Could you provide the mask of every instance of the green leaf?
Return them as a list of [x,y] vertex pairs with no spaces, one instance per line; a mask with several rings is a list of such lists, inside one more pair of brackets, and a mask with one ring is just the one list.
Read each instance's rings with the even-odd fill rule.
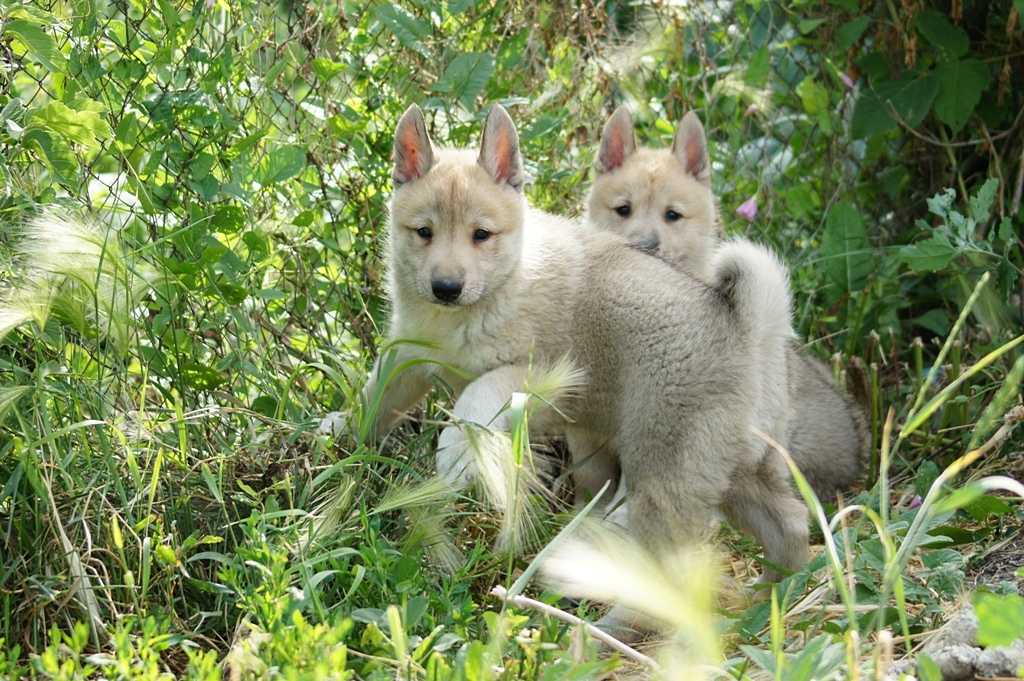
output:
[[1018,639],[1024,637],[1024,598],[1017,594],[1011,594],[1003,596],[984,592],[976,592],[973,601],[979,622],[977,638],[982,647],[1008,646]]
[[378,21],[392,32],[401,44],[427,57],[427,52],[421,42],[430,34],[430,25],[414,16],[405,9],[397,5],[389,3],[374,4],[374,14]]
[[59,50],[53,38],[41,27],[35,23],[22,19],[10,19],[2,23],[4,34],[15,37],[24,45],[29,56],[50,71],[62,72],[65,68],[66,62],[64,56]]
[[895,129],[897,125],[887,111],[884,103],[877,94],[869,90],[864,90],[859,95],[854,106],[851,124],[851,136],[856,139],[869,138]]
[[877,82],[873,90],[862,91],[855,106],[851,126],[851,134],[856,138],[870,137],[894,129],[897,125],[897,117],[910,127],[917,127],[926,116],[938,92],[939,82],[933,73],[920,78],[905,78]]
[[73,184],[81,167],[76,157],[65,140],[60,136],[47,130],[39,128],[33,128],[26,131],[21,141],[23,146],[34,151],[37,155],[58,179],[67,184]]
[[312,65],[313,70],[320,80],[326,83],[338,74],[345,70],[345,65],[326,58],[318,58],[313,60]]
[[241,207],[234,205],[225,205],[217,207],[211,218],[211,226],[214,231],[225,233],[234,233],[240,230],[245,223],[245,213]]
[[917,667],[918,675],[921,681],[943,681],[943,677],[940,667],[925,653],[921,653],[918,658],[917,663]]
[[990,177],[985,182],[978,190],[976,194],[969,199],[969,216],[977,223],[984,223],[989,220],[991,213],[991,209],[999,183],[998,178]]
[[812,76],[808,76],[797,86],[796,91],[802,101],[805,112],[811,116],[816,117],[825,134],[831,133],[831,122],[829,116],[829,95],[825,87],[815,81]]
[[871,19],[867,16],[862,16],[845,23],[841,26],[836,33],[836,46],[841,51],[846,51],[858,40],[868,27]]
[[940,309],[931,309],[911,321],[916,325],[928,330],[938,336],[944,337],[948,334],[952,322],[948,313]]
[[987,520],[990,516],[1002,516],[1012,511],[1012,506],[1002,498],[990,495],[983,495],[963,508],[975,521],[980,522]]
[[920,465],[915,475],[914,484],[915,493],[920,496],[924,497],[934,482],[939,476],[941,472],[937,464],[933,461],[929,460],[925,460]]
[[460,14],[476,6],[480,0],[448,0],[447,7],[449,12],[454,15],[456,14]]
[[440,78],[433,86],[433,91],[446,94],[458,100],[460,104],[467,109],[474,108],[476,98],[486,85],[490,78],[494,69],[494,60],[490,55],[481,53],[466,53],[455,57],[449,64]]
[[899,260],[907,265],[915,272],[921,273],[938,271],[946,267],[959,251],[953,246],[945,235],[937,233],[929,238],[913,244],[902,247],[898,253]]
[[844,291],[851,292],[861,290],[873,267],[873,258],[862,218],[854,206],[848,202],[842,202],[835,205],[829,212],[822,240],[823,269],[829,280]]
[[988,67],[978,59],[952,61],[941,64],[935,72],[940,84],[939,94],[935,102],[935,115],[955,133],[962,129],[979,103],[982,94],[988,86],[990,78]]
[[770,54],[767,46],[761,46],[751,57],[744,74],[744,81],[753,87],[762,87],[767,81],[770,71]]
[[[939,84],[938,79],[932,74],[919,78],[903,78],[892,81],[881,82],[876,86],[875,91],[883,103],[890,105],[897,115],[910,127],[918,127],[927,114],[938,92]],[[891,113],[890,109],[886,108],[887,113]]]
[[227,379],[223,374],[209,365],[194,361],[188,360],[182,364],[180,371],[181,377],[189,387],[200,390],[212,390],[226,383]]
[[465,652],[464,665],[463,669],[466,681],[489,681],[491,675],[487,665],[487,659],[485,645],[480,641],[473,641],[467,648]]
[[265,158],[261,166],[260,182],[265,185],[269,185],[287,180],[299,174],[305,166],[307,153],[306,148],[298,145],[289,145],[273,149]]
[[59,101],[51,101],[30,113],[29,122],[31,126],[46,128],[71,142],[79,144],[89,149],[97,149],[100,143],[109,140],[114,134],[102,115],[103,107],[100,103],[92,100],[86,100],[79,104],[80,109],[73,109]]
[[807,19],[799,20],[797,27],[801,34],[806,35],[810,33],[827,20],[824,18],[811,18]]
[[962,29],[954,25],[942,14],[933,10],[925,10],[918,14],[916,21],[917,30],[927,41],[944,53],[946,58],[955,59],[965,55],[969,48],[969,39],[967,33]]

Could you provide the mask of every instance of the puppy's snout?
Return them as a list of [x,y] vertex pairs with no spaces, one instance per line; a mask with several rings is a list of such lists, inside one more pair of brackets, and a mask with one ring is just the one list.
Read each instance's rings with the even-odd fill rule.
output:
[[660,246],[660,240],[657,233],[652,233],[643,236],[632,243],[634,247],[640,250],[650,252],[656,252]]
[[460,280],[438,278],[440,279],[433,279],[431,283],[433,295],[440,301],[446,303],[450,303],[456,301],[462,292],[463,284]]

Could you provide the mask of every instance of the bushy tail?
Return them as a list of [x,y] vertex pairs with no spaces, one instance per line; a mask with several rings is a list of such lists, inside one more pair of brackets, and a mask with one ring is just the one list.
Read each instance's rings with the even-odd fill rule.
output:
[[712,259],[712,286],[721,293],[729,304],[735,309],[737,320],[754,339],[787,339],[793,336],[791,320],[791,298],[787,269],[770,249],[745,239],[735,239],[721,243]]

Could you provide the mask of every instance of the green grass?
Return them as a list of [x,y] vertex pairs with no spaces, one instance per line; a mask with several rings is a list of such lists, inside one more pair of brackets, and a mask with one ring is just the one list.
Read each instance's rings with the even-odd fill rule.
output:
[[[619,679],[635,667],[558,620],[504,605],[489,593],[498,585],[593,621],[599,585],[560,583],[534,557],[589,561],[594,572],[634,586],[633,605],[679,603],[675,634],[651,653],[669,678],[690,678],[708,666],[739,679],[766,674],[781,680],[874,677],[876,661],[902,655],[944,621],[983,567],[987,550],[1019,532],[1022,437],[1002,420],[1018,404],[1024,361],[1020,348],[1021,215],[1011,213],[1020,137],[998,134],[1021,108],[1023,69],[1010,69],[1006,90],[992,86],[956,132],[939,103],[924,113],[916,132],[961,143],[992,131],[994,144],[934,149],[883,119],[863,119],[872,53],[900,74],[910,33],[881,48],[874,40],[891,21],[889,2],[862,9],[757,3],[722,4],[722,17],[644,3],[606,3],[587,14],[556,3],[182,3],[92,3],[8,4],[0,10],[0,103],[0,392],[0,678]],[[641,141],[664,146],[684,109],[697,108],[708,130],[725,227],[774,245],[791,265],[799,331],[846,385],[869,404],[874,444],[865,486],[837,501],[809,499],[819,553],[808,567],[758,599],[734,597],[756,570],[757,549],[749,539],[724,528],[718,558],[680,557],[692,571],[661,565],[618,537],[558,532],[575,521],[564,500],[527,493],[526,398],[514,402],[514,433],[492,439],[520,486],[503,507],[483,492],[449,498],[432,479],[433,444],[451,399],[439,385],[416,420],[376,447],[366,444],[372,408],[356,398],[387,324],[379,237],[386,220],[392,127],[410,100],[422,104],[436,141],[475,145],[486,102],[504,101],[519,124],[536,206],[567,214],[578,213],[603,116],[622,100],[634,106]],[[972,9],[951,31],[917,33],[919,74],[942,76],[948,49],[927,37],[968,35],[968,59],[1012,64],[1006,1]],[[1020,632],[1008,584],[989,584],[982,628]],[[25,227],[27,219],[53,204],[94,218],[78,236]],[[320,434],[319,419],[337,409],[356,413],[353,437]],[[856,93],[841,84],[850,59],[866,65]],[[752,195],[758,196],[758,220],[742,223],[732,211]],[[864,14],[870,25],[848,45],[841,44]],[[558,387],[542,380],[531,388],[544,396]]]

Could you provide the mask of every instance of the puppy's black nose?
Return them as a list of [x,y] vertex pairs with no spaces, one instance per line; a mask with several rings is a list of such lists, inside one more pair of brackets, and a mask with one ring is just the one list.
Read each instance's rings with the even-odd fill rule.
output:
[[460,296],[463,286],[462,282],[456,280],[446,279],[436,279],[432,281],[432,291],[435,297],[440,301],[448,303],[453,302]]
[[654,253],[657,252],[660,246],[660,240],[657,233],[653,233],[645,236],[634,241],[630,244],[636,249],[650,253]]

